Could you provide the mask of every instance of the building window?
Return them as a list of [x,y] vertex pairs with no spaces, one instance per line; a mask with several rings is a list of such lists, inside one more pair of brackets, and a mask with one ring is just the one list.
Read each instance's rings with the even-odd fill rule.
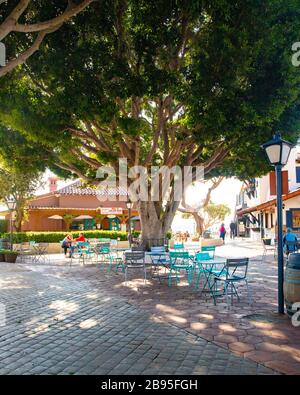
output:
[[296,182],[299,183],[300,183],[300,167],[298,167],[300,166],[296,167]]
[[269,226],[269,221],[267,220],[269,220],[268,216],[269,217],[268,213],[265,213],[265,228],[268,228]]

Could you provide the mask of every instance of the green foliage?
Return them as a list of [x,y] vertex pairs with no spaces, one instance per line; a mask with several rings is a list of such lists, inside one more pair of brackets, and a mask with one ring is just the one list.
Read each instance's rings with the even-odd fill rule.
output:
[[[300,22],[298,0],[217,0],[213,1],[193,0],[139,0],[115,1],[103,0],[61,27],[58,31],[48,36],[40,50],[26,63],[26,70],[19,68],[3,80],[0,89],[0,123],[18,131],[30,144],[39,144],[49,155],[50,163],[94,182],[97,166],[104,164],[116,165],[117,157],[127,157],[129,165],[150,161],[146,165],[205,165],[207,178],[217,175],[234,176],[242,179],[266,174],[270,169],[260,145],[270,138],[275,131],[282,130],[284,138],[296,142],[299,133],[300,107],[300,72],[291,62],[291,44],[299,40]],[[175,205],[164,206],[162,200],[155,203],[159,221],[168,228],[171,214],[176,211]],[[8,44],[13,50],[24,47],[31,38],[16,34],[9,37]],[[47,5],[43,11],[46,16],[49,11]]]
[[[13,234],[13,242],[18,243],[31,241],[40,242],[57,243],[63,240],[66,235],[66,232],[19,232]],[[103,238],[116,239],[120,238],[121,242],[127,240],[127,233],[125,232],[112,231],[100,230],[96,230],[92,231],[83,231],[85,238]],[[73,232],[68,232],[75,238],[79,236],[82,231]],[[9,233],[2,233],[0,238],[5,238],[9,239],[10,235]]]
[[[233,2],[221,0],[212,2],[163,0],[152,2],[145,0],[131,0],[125,3],[105,1],[96,3],[72,22],[64,24],[61,29],[48,37],[46,43],[35,56],[28,61],[26,74],[17,71],[7,78],[0,91],[0,121],[21,131],[29,140],[44,144],[62,160],[84,174],[94,177],[94,173],[85,161],[70,152],[70,148],[81,147],[81,138],[72,137],[68,127],[79,128],[82,122],[89,122],[99,126],[112,149],[111,153],[98,149],[97,157],[101,163],[112,162],[119,154],[115,149],[119,139],[141,137],[140,157],[142,161],[150,150],[153,139],[151,121],[157,124],[157,115],[152,104],[169,95],[175,100],[173,106],[183,103],[184,111],[174,119],[166,121],[165,128],[175,128],[176,139],[183,141],[189,139],[204,147],[199,158],[203,162],[211,157],[222,140],[228,148],[228,154],[209,175],[223,174],[227,176],[250,177],[266,173],[269,168],[260,146],[277,129],[282,129],[284,137],[295,141],[299,128],[299,97],[300,73],[291,63],[290,45],[297,40],[300,26],[297,1],[250,0]],[[142,98],[142,113],[137,119],[130,110],[135,97]],[[187,46],[184,59],[178,58],[178,50],[182,44],[184,28],[187,33]],[[24,46],[24,36],[10,36],[9,45]],[[164,147],[162,138],[152,163],[161,163],[162,156],[158,151]],[[48,14],[52,4],[41,12]],[[186,150],[177,163],[182,163]]]
[[19,253],[17,251],[5,250],[0,250],[0,254],[7,255],[18,255]]
[[0,219],[0,233],[2,233],[7,232],[8,226],[8,221],[4,219]]
[[225,217],[230,214],[231,210],[230,209],[227,205],[223,204],[216,204],[212,202],[211,202],[204,208],[204,212],[207,213],[209,226],[211,226],[214,224],[219,222],[224,221]]

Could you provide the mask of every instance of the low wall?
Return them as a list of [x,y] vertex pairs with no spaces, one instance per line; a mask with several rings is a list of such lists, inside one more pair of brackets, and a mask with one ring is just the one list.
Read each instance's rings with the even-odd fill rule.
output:
[[213,239],[209,239],[201,238],[199,242],[200,245],[203,246],[219,246],[223,245],[223,240],[221,238]]
[[[49,254],[53,254],[62,253],[63,251],[63,250],[60,243],[49,243],[47,250],[48,255]],[[127,241],[118,241],[117,246],[119,248],[129,248],[129,242]],[[18,245],[16,244],[14,244],[14,249],[18,250]]]
[[[223,245],[223,240],[219,238],[215,239],[210,239],[200,238],[200,240],[194,243],[198,243],[199,244],[199,248],[202,246],[219,246]],[[180,242],[177,242],[172,239],[171,239],[169,244],[170,248],[173,248],[174,244],[178,243]]]

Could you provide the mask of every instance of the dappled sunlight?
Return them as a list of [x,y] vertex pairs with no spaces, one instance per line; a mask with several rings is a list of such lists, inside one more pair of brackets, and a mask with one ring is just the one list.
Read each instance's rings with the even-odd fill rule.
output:
[[114,285],[114,287],[115,289],[126,288],[136,292],[140,291],[140,289],[144,287],[151,286],[152,282],[148,280],[144,281],[144,279],[140,278],[136,279],[132,279],[127,281],[128,282],[123,281],[119,283]]
[[57,313],[54,318],[56,320],[61,320],[65,319],[67,315],[75,312],[79,310],[79,304],[74,302],[70,302],[63,300],[57,300],[50,303],[49,308],[57,311]]
[[97,299],[99,296],[97,292],[93,292],[95,293],[89,293],[84,296],[88,299],[94,300],[92,299]]
[[197,314],[196,316],[205,320],[210,320],[208,321],[214,320],[215,317],[214,316],[210,314],[200,313],[201,314]]
[[3,290],[22,289],[27,289],[31,288],[31,286],[26,284],[22,279],[12,278],[7,278],[7,277],[4,279],[0,279],[0,288]]
[[95,319],[89,319],[82,321],[79,325],[79,327],[82,329],[89,329],[95,327],[98,323],[99,322]]
[[166,318],[168,318],[171,322],[179,324],[183,324],[187,323],[187,319],[186,319],[182,317],[180,317],[176,315],[170,314],[166,314]]
[[48,324],[41,324],[39,325],[33,329],[31,329],[26,332],[25,332],[29,338],[33,338],[39,336],[44,333],[48,332],[50,329]]
[[172,314],[181,315],[185,313],[184,311],[181,311],[175,308],[168,305],[158,304],[156,304],[156,310],[158,310],[160,312]]

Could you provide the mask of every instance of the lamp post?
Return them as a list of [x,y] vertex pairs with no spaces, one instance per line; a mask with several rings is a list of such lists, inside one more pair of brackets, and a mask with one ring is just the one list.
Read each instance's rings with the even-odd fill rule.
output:
[[10,249],[12,252],[13,248],[13,211],[15,210],[16,206],[16,201],[12,200],[14,199],[9,199],[7,202],[7,206],[10,212]]
[[129,243],[130,249],[132,245],[132,241],[131,224],[131,212],[133,205],[134,204],[130,201],[129,200],[126,204],[128,211],[129,220],[128,224],[129,228],[129,233],[128,240],[129,238]]
[[262,145],[262,147],[265,151],[268,157],[269,161],[271,165],[275,166],[276,178],[276,195],[277,217],[277,235],[278,257],[278,310],[279,314],[284,314],[284,292],[283,288],[284,276],[284,268],[283,245],[282,213],[282,168],[287,162],[290,154],[291,148],[294,146],[289,142],[282,140],[280,133],[276,133],[271,140]]

